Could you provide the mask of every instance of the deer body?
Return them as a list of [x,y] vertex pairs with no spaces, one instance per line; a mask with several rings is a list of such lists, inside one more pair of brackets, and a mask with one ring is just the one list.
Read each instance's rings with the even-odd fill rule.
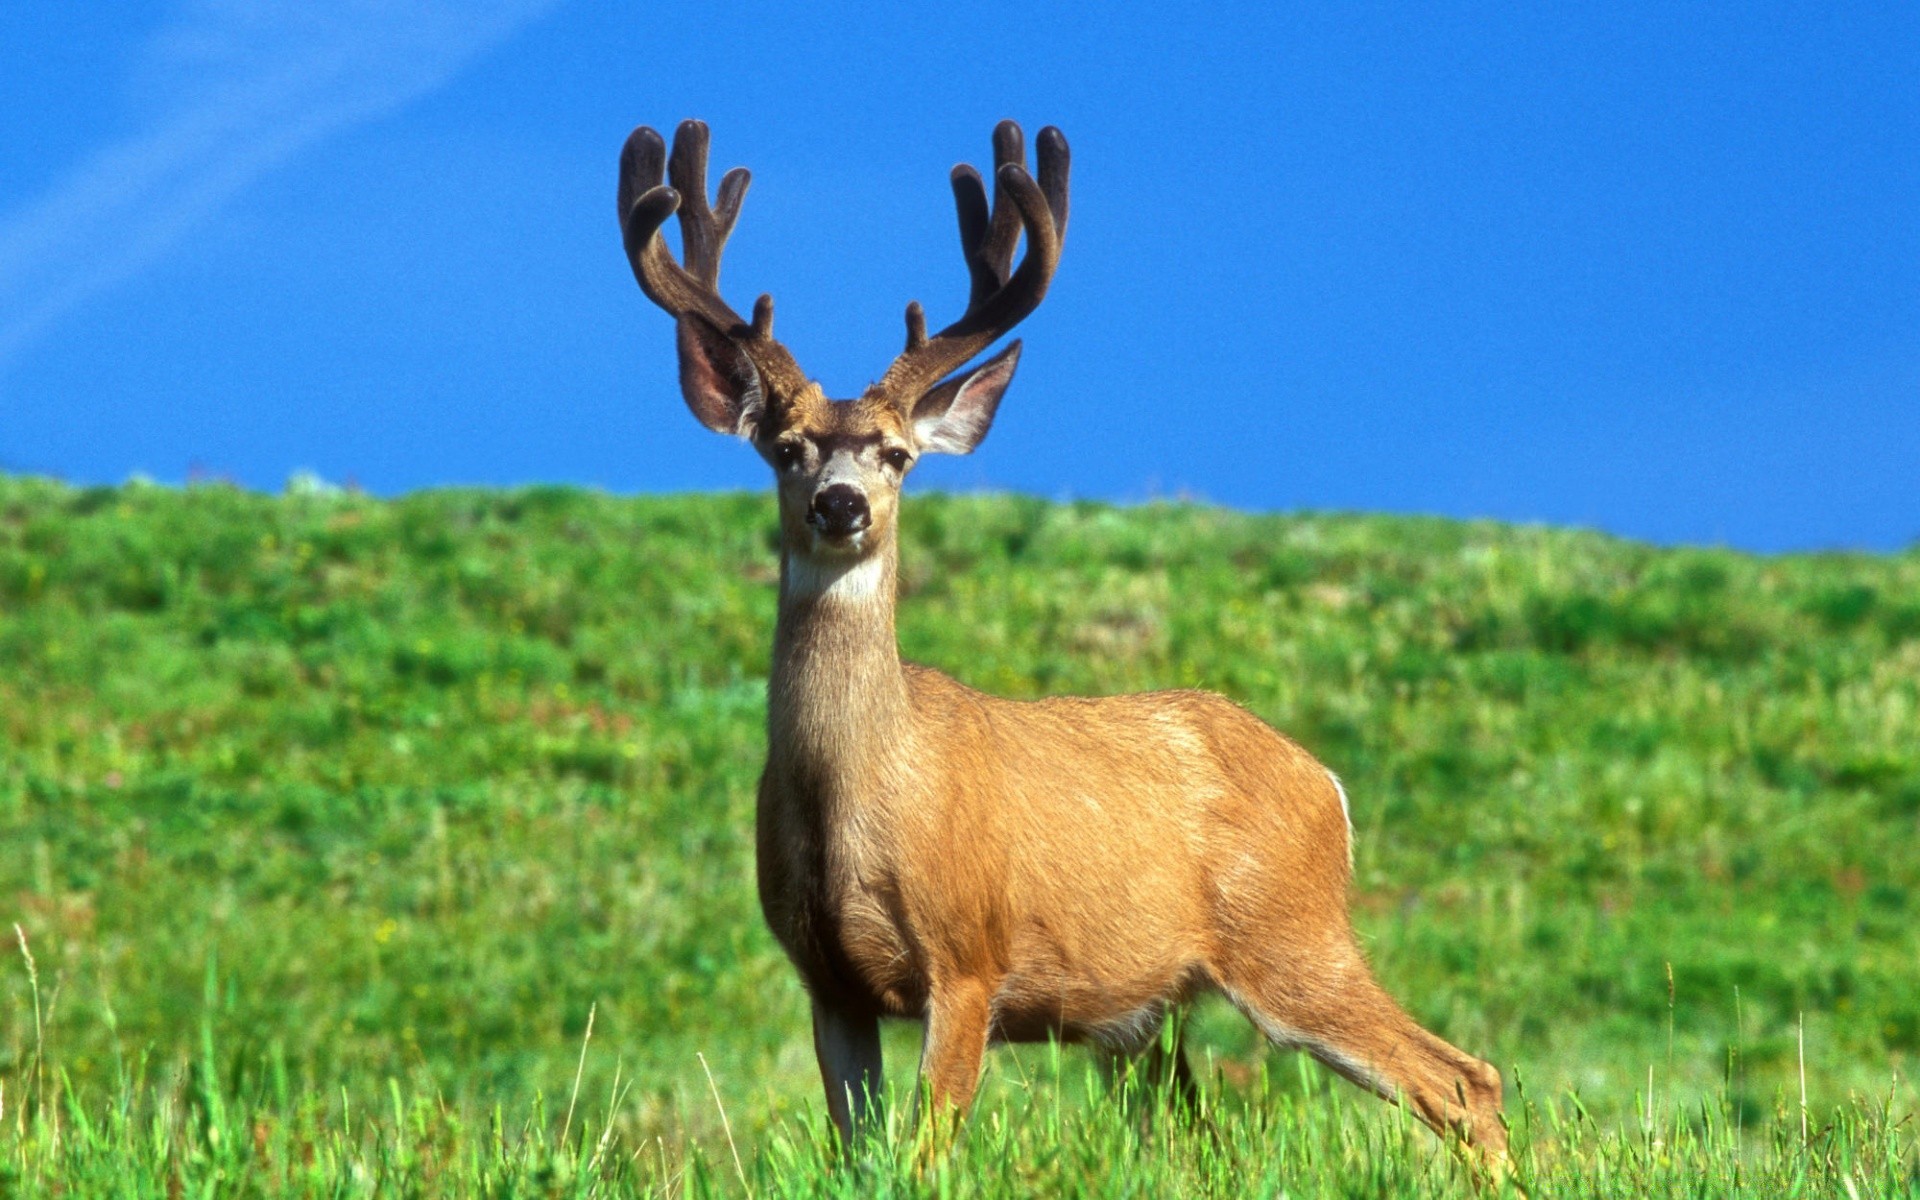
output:
[[[1220,696],[1192,691],[1018,702],[987,696],[932,670],[902,664],[894,653],[891,588],[857,598],[783,595],[770,709],[770,753],[758,810],[761,889],[768,920],[816,992],[877,1016],[922,1017],[935,980],[975,979],[991,987],[997,1036],[1016,1042],[1062,1036],[1125,1046],[1159,1025],[1147,1017],[1218,977],[1219,948],[1289,925],[1322,930],[1345,906],[1347,830],[1333,780],[1304,751]],[[870,649],[849,672],[848,632]]]
[[[767,760],[757,804],[758,889],[767,921],[799,971],[812,1000],[815,1043],[831,1115],[845,1137],[855,1136],[880,1089],[880,1018],[925,1019],[922,1079],[938,1102],[963,1109],[972,1099],[989,1042],[1065,1038],[1136,1052],[1151,1043],[1168,1009],[1207,989],[1226,993],[1274,1043],[1302,1047],[1366,1089],[1408,1102],[1427,1124],[1503,1153],[1499,1073],[1417,1026],[1375,982],[1347,920],[1351,831],[1339,782],[1303,749],[1227,699],[1197,690],[1019,702],[992,697],[899,658],[894,626],[898,487],[919,453],[968,452],[983,438],[1018,358],[1018,342],[976,368],[955,373],[1040,302],[1057,259],[1066,213],[1066,144],[1055,130],[1042,131],[1039,184],[1026,174],[1020,131],[1008,121],[996,131],[996,201],[989,212],[979,175],[956,167],[954,185],[975,293],[965,316],[929,340],[918,306],[909,306],[907,352],[856,400],[828,401],[772,337],[769,298],[744,322],[717,297],[718,257],[746,186],[743,171],[723,180],[718,210],[706,208],[704,126],[688,121],[675,137],[672,189],[657,186],[665,148],[652,130],[637,130],[623,158],[620,209],[628,250],[643,290],[678,317],[682,388],[690,408],[709,428],[747,438],[776,471],[781,513],[781,588],[769,693]],[[688,264],[674,263],[657,229],[678,207]],[[1010,259],[1022,231],[1029,249],[1017,272]]]

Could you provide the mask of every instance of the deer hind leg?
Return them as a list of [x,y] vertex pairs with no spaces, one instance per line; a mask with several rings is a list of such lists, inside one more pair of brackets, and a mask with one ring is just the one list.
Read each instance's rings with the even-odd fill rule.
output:
[[1440,1136],[1461,1136],[1497,1175],[1505,1172],[1508,1139],[1501,1119],[1502,1085],[1498,1069],[1456,1048],[1418,1025],[1376,982],[1357,949],[1348,946],[1309,966],[1297,958],[1284,965],[1265,963],[1240,978],[1223,980],[1235,1002],[1274,1043],[1303,1049],[1338,1074],[1388,1100],[1407,1103],[1417,1117]]

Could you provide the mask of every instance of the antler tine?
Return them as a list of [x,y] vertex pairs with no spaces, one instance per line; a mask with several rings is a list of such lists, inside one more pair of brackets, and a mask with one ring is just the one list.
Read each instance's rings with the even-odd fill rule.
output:
[[[955,166],[951,176],[963,252],[972,281],[967,312],[930,339],[926,335],[924,314],[916,301],[907,308],[907,347],[889,368],[882,383],[902,404],[913,404],[928,387],[981,352],[1032,312],[1044,298],[1057,265],[1066,224],[1070,157],[1064,135],[1054,126],[1043,129],[1037,143],[1039,182],[1025,169],[1023,136],[1017,123],[1004,121],[994,129],[995,171],[994,201],[989,210],[983,179],[970,165]],[[1012,257],[1023,230],[1028,248],[1017,270],[1012,268]]]
[[1038,181],[1051,213],[1057,237],[1063,242],[1068,219],[1070,151],[1064,135],[1057,127],[1047,126],[1042,129],[1037,139]]
[[1024,169],[1025,160],[1024,135],[1018,124],[1011,120],[1002,120],[993,132],[995,184],[993,220],[988,238],[979,248],[980,257],[990,266],[1000,283],[1004,283],[1012,271],[1012,259],[1021,231],[1020,213],[1007,201],[1006,190],[999,177],[1002,168],[1011,165]]
[[617,217],[624,228],[636,201],[643,195],[662,184],[667,150],[659,134],[650,127],[641,126],[632,131],[622,148],[617,195]]
[[704,122],[689,119],[681,122],[675,131],[668,167],[668,182],[682,197],[679,213],[682,241],[682,258],[685,269],[696,280],[711,287],[714,281],[709,277],[714,265],[715,253],[708,236],[713,225],[706,184],[706,171],[710,133]]
[[992,220],[984,185],[978,172],[971,165],[959,164],[951,171],[951,183],[955,199],[962,253],[971,277],[970,307],[984,301],[1005,282],[1005,271],[996,272],[988,259],[982,252],[990,239]]
[[730,235],[739,215],[740,209],[751,179],[750,172],[745,168],[733,168],[722,177],[714,210],[718,243],[722,246]]
[[648,190],[632,203],[622,218],[623,241],[636,280],[645,294],[657,305],[677,316],[687,306],[681,285],[692,282],[671,258],[658,234],[661,227],[679,206],[680,197],[672,188],[657,186]]
[[915,351],[924,346],[928,340],[924,310],[918,301],[910,301],[906,309],[907,337],[907,351]]

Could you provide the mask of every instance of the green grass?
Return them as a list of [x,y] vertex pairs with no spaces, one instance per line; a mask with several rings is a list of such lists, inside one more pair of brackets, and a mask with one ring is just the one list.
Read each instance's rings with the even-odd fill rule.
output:
[[[1190,1122],[1099,1080],[1078,1050],[996,1051],[975,1121],[958,1151],[917,1164],[906,1132],[829,1171],[802,993],[761,922],[752,890],[752,812],[774,594],[771,500],[751,495],[629,499],[565,489],[431,492],[393,501],[309,491],[272,498],[220,486],[85,489],[0,476],[0,915],[22,928],[38,985],[9,928],[0,998],[0,1195],[870,1195],[1465,1195],[1471,1191],[1435,1140],[1294,1056],[1269,1053],[1230,1009],[1203,1004],[1190,1021],[1210,1112]],[[1302,740],[1348,782],[1358,834],[1356,915],[1381,977],[1424,1023],[1508,1071],[1517,1145],[1539,1195],[1920,1195],[1910,1073],[1920,1045],[1920,554],[1770,556],[1646,546],[1586,532],[1414,518],[1243,515],[1187,504],[1131,508],[927,495],[905,508],[901,634],[906,655],[1009,696],[1196,685],[1223,691]],[[888,1031],[889,1078],[910,1090],[917,1030]]]

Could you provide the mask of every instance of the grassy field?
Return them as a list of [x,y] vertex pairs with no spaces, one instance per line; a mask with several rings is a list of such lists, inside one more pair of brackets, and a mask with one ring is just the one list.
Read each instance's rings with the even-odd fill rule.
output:
[[[916,1154],[904,1129],[849,1164],[829,1162],[801,991],[761,922],[753,894],[751,824],[774,596],[771,501],[751,495],[629,499],[571,490],[437,491],[388,502],[312,488],[269,497],[222,486],[91,488],[0,479],[0,1195],[1472,1195],[1437,1141],[1297,1056],[1269,1053],[1230,1009],[1203,1004],[1189,1020],[1207,1111],[1176,1115],[1073,1050],[996,1051],[975,1122],[949,1155]],[[1647,546],[1573,530],[1366,516],[1250,516],[1182,504],[1133,508],[923,496],[906,507],[901,632],[906,655],[1008,696],[1198,685],[1226,692],[1305,743],[1347,780],[1357,825],[1357,916],[1380,975],[1424,1023],[1507,1070],[1516,1144],[1536,1196],[1920,1196],[1911,1072],[1920,1050],[1920,553],[1771,557]],[[909,1091],[918,1031],[888,1031],[890,1079]]]

